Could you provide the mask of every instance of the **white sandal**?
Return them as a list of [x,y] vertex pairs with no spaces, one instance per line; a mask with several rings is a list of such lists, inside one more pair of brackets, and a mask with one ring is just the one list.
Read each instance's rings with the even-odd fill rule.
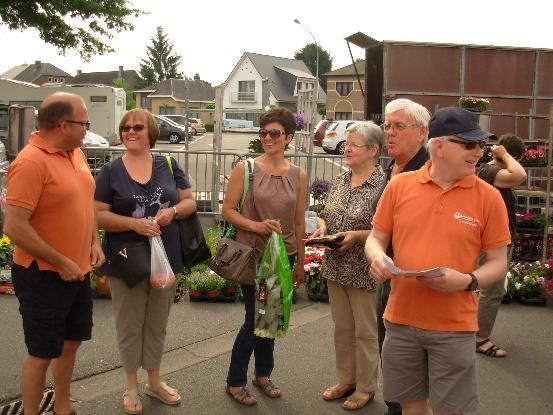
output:
[[[123,395],[123,407],[126,414],[133,415],[137,415],[142,414],[143,410],[142,403],[138,394],[138,390],[135,388],[131,389],[127,389]],[[128,406],[124,403],[127,398],[130,405]],[[133,407],[136,409],[129,409]]]
[[[145,394],[155,398],[168,405],[176,405],[180,403],[181,399],[179,392],[175,389],[170,387],[164,382],[160,382],[157,388],[151,388],[147,383],[145,386],[145,391],[144,389]],[[160,388],[167,392],[170,396],[174,398],[179,398],[175,400],[166,399],[161,395],[159,393]]]

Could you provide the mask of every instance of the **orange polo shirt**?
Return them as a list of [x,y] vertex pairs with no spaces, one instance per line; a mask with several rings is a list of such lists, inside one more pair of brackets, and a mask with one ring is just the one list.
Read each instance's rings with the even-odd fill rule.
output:
[[[59,252],[76,262],[84,273],[90,272],[90,258],[94,219],[94,206],[93,206],[95,183],[82,150],[78,149],[68,152],[57,149],[44,140],[37,131],[30,136],[29,143],[18,155],[9,168],[7,179],[7,204],[31,210],[30,224],[44,240]],[[34,257],[16,245],[13,258],[16,264],[27,267],[36,259],[40,270],[48,270],[57,271],[53,265]]]
[[[505,246],[510,243],[507,210],[498,190],[473,175],[465,177],[448,189],[443,189],[432,181],[428,171],[432,162],[428,161],[420,170],[400,174],[393,178],[385,189],[373,219],[373,227],[386,234],[392,235],[394,262],[398,267],[408,270],[423,270],[438,266],[446,266],[463,273],[473,272],[477,267],[477,259],[482,250]],[[417,281],[415,277],[395,276],[392,280],[392,287],[384,318],[393,323],[407,325],[429,330],[444,331],[478,331],[476,293],[463,291],[448,293],[438,292]]]

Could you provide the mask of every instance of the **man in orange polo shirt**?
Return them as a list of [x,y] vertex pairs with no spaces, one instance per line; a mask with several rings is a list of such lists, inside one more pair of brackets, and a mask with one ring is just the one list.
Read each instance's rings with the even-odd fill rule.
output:
[[79,148],[90,124],[84,101],[78,96],[66,93],[55,93],[44,99],[38,114],[39,130],[31,135],[29,142],[9,167],[7,186],[7,206],[4,231],[16,245],[13,258],[12,277],[16,294],[19,300],[28,355],[23,364],[21,375],[21,384],[25,415],[37,415],[44,388],[46,372],[51,362],[55,386],[54,413],[59,415],[74,414],[70,402],[70,385],[77,349],[82,341],[91,339],[92,319],[92,301],[88,274],[92,267],[98,267],[105,261],[97,231],[93,205],[95,184],[83,153]]
[[[405,415],[427,415],[429,406],[436,414],[459,414],[478,410],[475,362],[475,333],[478,329],[475,289],[489,285],[506,275],[506,252],[510,239],[506,209],[499,191],[475,176],[475,167],[482,154],[482,146],[491,134],[481,130],[474,114],[459,108],[449,107],[438,110],[429,122],[429,146],[430,160],[419,170],[395,176],[385,189],[373,219],[373,229],[366,243],[366,253],[371,262],[371,274],[379,283],[392,278],[392,289],[384,317],[387,332],[382,351],[384,400],[400,402]],[[393,276],[389,263],[408,271],[419,271],[437,267],[443,267],[438,277],[406,276],[396,271]],[[385,253],[390,240],[394,251],[393,262]],[[486,253],[486,261],[478,267],[478,257],[482,250]]]

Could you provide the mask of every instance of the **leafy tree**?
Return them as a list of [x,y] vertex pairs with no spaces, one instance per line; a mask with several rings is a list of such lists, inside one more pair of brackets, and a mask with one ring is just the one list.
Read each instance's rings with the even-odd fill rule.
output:
[[195,81],[199,81],[201,80],[200,76],[198,72],[196,72],[193,78]]
[[319,82],[325,93],[327,88],[326,77],[322,74],[329,72],[332,67],[332,58],[328,52],[314,43],[308,43],[303,48],[295,53],[294,58],[302,60],[313,74],[316,75],[317,59],[317,47],[319,51],[319,59],[318,63],[319,71]]
[[145,87],[164,80],[174,78],[183,79],[182,73],[177,71],[181,61],[181,56],[173,52],[173,45],[169,42],[168,37],[164,32],[162,26],[156,27],[156,33],[151,39],[151,45],[147,46],[147,59],[141,59],[139,74],[142,80],[141,85]]
[[130,91],[124,79],[122,78],[117,78],[113,80],[113,86],[124,89],[126,94],[126,109],[128,110],[133,109],[136,107],[136,103],[133,96],[132,91]]
[[[115,50],[99,38],[111,39],[114,33],[135,29],[126,19],[144,14],[141,10],[131,8],[128,0],[76,0],[54,1],[49,0],[27,1],[14,1],[0,0],[0,23],[8,26],[10,30],[23,30],[29,28],[34,28],[38,30],[40,38],[58,48],[64,54],[69,48],[78,52],[84,60],[88,61],[96,54],[104,54]],[[81,25],[75,25],[75,21],[82,21]],[[71,19],[70,23],[65,21]]]

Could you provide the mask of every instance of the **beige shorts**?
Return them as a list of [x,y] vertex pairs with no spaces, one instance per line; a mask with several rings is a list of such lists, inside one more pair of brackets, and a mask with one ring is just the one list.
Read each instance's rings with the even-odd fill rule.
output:
[[464,413],[478,410],[479,405],[477,391],[475,356],[475,332],[449,332],[425,330],[409,326],[395,324],[385,320],[386,332],[382,354],[384,397],[385,401],[408,402],[429,399],[429,405],[435,412],[446,413]]

